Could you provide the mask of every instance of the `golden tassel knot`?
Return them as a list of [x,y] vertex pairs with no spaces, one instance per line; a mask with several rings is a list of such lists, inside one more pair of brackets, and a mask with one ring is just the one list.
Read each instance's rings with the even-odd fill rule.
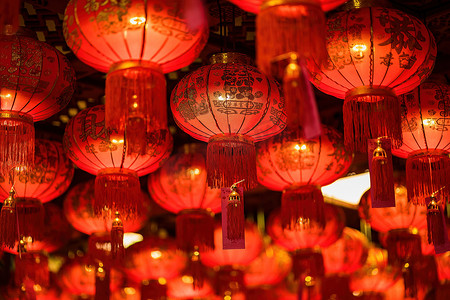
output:
[[4,204],[5,209],[9,209],[11,213],[13,212],[12,210],[15,206],[16,201],[15,198],[15,192],[16,194],[14,187],[11,187],[11,189],[9,193],[9,196],[5,199]]
[[433,195],[430,197],[431,199],[427,206],[427,211],[431,213],[435,213],[439,212],[439,204],[434,195]]
[[241,201],[239,193],[236,191],[237,187],[237,183],[238,184],[246,180],[244,179],[242,180],[235,183],[230,187],[231,193],[229,195],[229,201],[231,201],[236,202],[235,206],[237,207],[237,202]]
[[380,157],[387,158],[387,154],[385,150],[382,147],[382,143],[381,139],[378,139],[377,142],[377,148],[374,149],[373,153],[373,157]]
[[120,214],[117,210],[115,213],[115,219],[113,221],[112,226],[115,227],[123,227],[123,223],[121,219],[120,218]]

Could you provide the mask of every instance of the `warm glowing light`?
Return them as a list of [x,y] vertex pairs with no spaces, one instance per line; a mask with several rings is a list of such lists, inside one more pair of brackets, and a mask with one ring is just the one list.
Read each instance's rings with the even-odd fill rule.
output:
[[167,281],[165,278],[158,278],[158,283],[161,285],[166,285]]
[[7,95],[3,95],[2,97],[9,98],[11,97],[11,94],[5,94]]
[[136,290],[134,288],[130,287],[125,287],[124,290],[125,294],[128,295],[134,295],[136,294]]
[[379,272],[378,268],[374,268],[371,272],[372,275],[377,275]]
[[153,259],[157,259],[161,258],[162,254],[160,251],[156,250],[157,251],[153,251],[151,252],[151,256]]
[[183,277],[181,278],[184,283],[188,284],[192,284],[193,282],[193,278],[192,276],[184,275],[185,276],[181,276]]
[[307,149],[307,146],[304,144],[300,145],[296,144],[294,147],[294,149],[298,151],[301,150],[303,151]]
[[356,208],[362,196],[370,187],[370,179],[369,172],[345,177],[337,180],[333,183],[329,185],[322,187],[322,192],[324,196],[326,202],[347,207]]
[[117,144],[123,144],[124,142],[124,140],[123,139],[119,140],[114,139],[113,138],[112,143]]
[[436,124],[435,120],[433,119],[424,119],[423,121],[423,125],[428,126],[432,126]]
[[33,285],[33,288],[35,292],[41,292],[42,291],[42,287],[38,284],[34,284],[36,285]]
[[137,26],[141,25],[145,23],[146,19],[145,17],[134,17],[130,19],[130,23],[133,25],[137,25]]
[[419,232],[417,228],[416,227],[412,227],[414,228],[411,228],[411,233],[416,234],[420,233]]
[[138,103],[136,102],[133,103],[133,108],[137,108],[138,107]]
[[306,276],[305,278],[305,282],[311,282],[312,278],[311,276]]
[[226,295],[226,297],[225,295],[223,299],[226,300],[231,300],[232,299],[230,295]]
[[142,241],[143,240],[143,236],[141,234],[129,232],[124,234],[123,242],[124,248],[127,248],[134,244]]
[[358,45],[354,45],[352,48],[353,51],[358,52],[365,51],[367,50],[367,46],[363,44],[356,44]]

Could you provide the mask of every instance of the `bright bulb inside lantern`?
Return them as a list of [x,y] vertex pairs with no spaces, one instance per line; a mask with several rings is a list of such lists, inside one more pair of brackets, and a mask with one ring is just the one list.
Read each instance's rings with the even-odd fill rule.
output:
[[377,275],[379,271],[378,272],[378,268],[374,268],[371,272],[371,275],[375,275],[373,276]]
[[123,242],[124,248],[127,248],[136,243],[143,241],[143,237],[141,234],[129,232],[124,234]]
[[158,278],[158,283],[161,285],[166,285],[167,281],[165,278]]
[[358,205],[362,196],[370,187],[370,179],[369,172],[351,176],[344,177],[337,180],[333,183],[329,185],[325,186],[321,188],[323,194],[326,202],[332,203],[334,204],[352,208],[357,208]]
[[160,251],[156,250],[157,251],[153,251],[151,252],[151,256],[153,259],[157,259],[161,258],[162,254]]
[[434,124],[436,123],[434,119],[424,119],[423,121],[423,125],[428,126],[436,125]]
[[301,150],[303,151],[306,150],[307,146],[304,144],[300,145],[296,144],[294,147],[294,149],[298,151]]
[[132,108],[137,108],[138,107],[138,103],[136,102],[134,102],[132,106],[134,107]]
[[134,288],[130,287],[125,287],[124,289],[124,293],[127,295],[134,295],[136,294],[136,290]]
[[350,49],[352,50],[355,57],[355,58],[360,59],[364,57],[364,53],[363,52],[367,50],[367,46],[363,44],[356,44]]
[[181,278],[183,282],[183,283],[190,284],[194,283],[193,282],[193,277],[191,276],[185,275]]
[[7,95],[3,95],[0,97],[9,98],[11,97],[11,94],[5,94]]
[[119,140],[114,139],[113,138],[112,143],[117,144],[123,144],[124,142],[124,140],[123,139]]
[[144,24],[146,20],[146,18],[144,17],[134,17],[130,19],[130,24],[139,26],[140,25]]

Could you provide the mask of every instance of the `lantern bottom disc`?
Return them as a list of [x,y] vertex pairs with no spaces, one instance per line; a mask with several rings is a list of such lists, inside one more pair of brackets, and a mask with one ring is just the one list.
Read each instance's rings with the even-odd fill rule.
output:
[[0,174],[6,174],[14,168],[27,168],[32,166],[34,161],[34,150],[35,132],[33,124],[33,117],[27,114],[9,111],[0,111]]
[[241,183],[245,190],[249,190],[257,185],[256,170],[256,151],[252,137],[236,134],[220,134],[212,136],[209,140],[207,150],[207,166],[208,186],[212,188],[217,188],[228,187],[241,180],[246,179]]

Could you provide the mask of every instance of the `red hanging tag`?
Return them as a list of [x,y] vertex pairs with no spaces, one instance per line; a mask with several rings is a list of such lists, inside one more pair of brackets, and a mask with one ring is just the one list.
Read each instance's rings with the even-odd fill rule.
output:
[[368,156],[370,176],[371,190],[372,208],[395,207],[395,194],[394,187],[393,168],[391,148],[391,140],[388,138],[380,138],[376,139],[372,139],[368,140]]
[[242,181],[233,184],[230,188],[222,188],[221,191],[222,215],[222,233],[223,249],[245,249],[245,224],[243,188],[235,186]]
[[448,233],[446,225],[445,218],[441,205],[434,195],[430,196],[432,197],[427,197],[425,200],[427,207],[427,217],[428,239],[428,243],[433,243],[435,250],[435,254],[440,254],[450,250],[450,243],[448,237]]
[[18,239],[17,232],[17,224],[16,207],[15,192],[14,187],[12,187],[9,194],[8,198],[5,200],[1,209],[0,218],[0,245],[10,248],[10,249],[14,248],[17,237]]

